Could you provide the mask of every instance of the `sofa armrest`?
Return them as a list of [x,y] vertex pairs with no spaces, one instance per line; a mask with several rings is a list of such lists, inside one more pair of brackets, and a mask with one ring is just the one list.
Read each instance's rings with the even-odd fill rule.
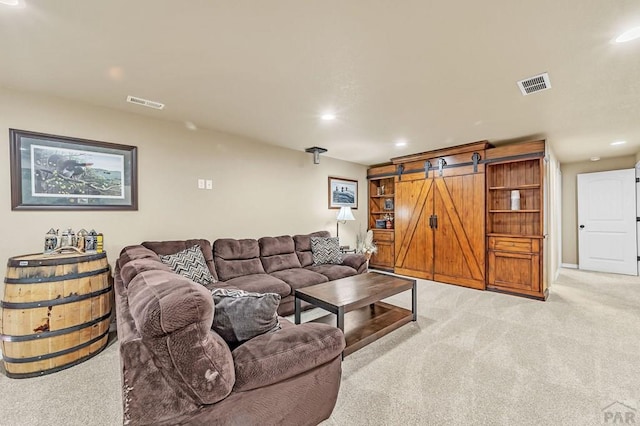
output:
[[367,271],[367,259],[365,255],[359,254],[344,254],[343,257],[343,265],[349,266],[355,269],[359,274]]
[[[231,392],[234,382],[234,371],[232,358],[229,348],[222,338],[210,329],[213,321],[214,305],[210,291],[186,278],[163,270],[148,270],[137,275],[130,281],[127,294],[131,317],[144,345],[149,349],[154,363],[169,383],[181,390],[199,404],[211,404],[223,399]],[[135,392],[154,391],[153,386],[142,390],[138,385]]]
[[340,329],[324,324],[306,323],[295,326],[285,326],[280,330],[258,336],[241,345],[232,352],[235,367],[236,377],[234,391],[246,391],[280,382],[329,362],[340,356],[345,346],[344,335]]

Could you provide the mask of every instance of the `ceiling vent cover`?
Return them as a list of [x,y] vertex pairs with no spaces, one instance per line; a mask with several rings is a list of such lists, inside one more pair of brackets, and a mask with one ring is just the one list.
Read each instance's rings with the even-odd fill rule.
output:
[[537,92],[546,90],[551,88],[551,85],[548,73],[544,73],[537,75],[517,82],[518,86],[520,90],[524,96]]
[[162,110],[165,106],[164,104],[157,102],[129,95],[127,98],[127,102],[159,110]]

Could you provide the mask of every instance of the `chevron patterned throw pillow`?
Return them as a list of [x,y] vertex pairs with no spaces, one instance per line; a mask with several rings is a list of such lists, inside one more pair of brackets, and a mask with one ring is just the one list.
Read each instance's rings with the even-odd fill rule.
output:
[[342,254],[339,248],[339,239],[335,237],[324,238],[320,237],[311,237],[311,245],[314,265],[329,264],[342,264]]
[[170,267],[175,272],[192,280],[197,283],[205,285],[217,282],[211,274],[208,268],[203,254],[201,248],[197,245],[194,246],[174,254],[159,256],[162,262]]

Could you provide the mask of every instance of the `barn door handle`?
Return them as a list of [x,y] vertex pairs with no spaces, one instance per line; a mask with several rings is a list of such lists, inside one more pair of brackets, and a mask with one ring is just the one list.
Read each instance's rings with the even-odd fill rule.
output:
[[433,229],[437,229],[437,215],[431,215],[429,218],[429,227]]

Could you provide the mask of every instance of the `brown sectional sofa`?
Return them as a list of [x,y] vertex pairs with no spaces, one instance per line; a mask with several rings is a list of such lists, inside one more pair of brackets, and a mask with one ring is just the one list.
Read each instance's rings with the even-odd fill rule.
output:
[[[212,244],[203,239],[144,243],[123,248],[114,270],[118,334],[120,345],[123,392],[124,424],[164,425],[185,424],[205,425],[224,424],[260,424],[313,425],[329,417],[335,404],[341,378],[341,354],[345,345],[343,333],[335,327],[313,323],[294,325],[280,317],[281,330],[256,336],[234,348],[229,346],[211,327],[215,308],[210,290],[215,287],[236,288],[253,292],[276,292],[282,297],[278,313],[284,316],[293,313],[293,289],[367,271],[366,259],[358,255],[345,255],[342,265],[313,265],[310,242],[311,236],[329,236],[325,231],[307,235],[266,237],[256,240],[219,239]],[[196,244],[200,246],[211,274],[220,281],[205,287],[175,273],[159,260],[159,255],[176,253]]]

